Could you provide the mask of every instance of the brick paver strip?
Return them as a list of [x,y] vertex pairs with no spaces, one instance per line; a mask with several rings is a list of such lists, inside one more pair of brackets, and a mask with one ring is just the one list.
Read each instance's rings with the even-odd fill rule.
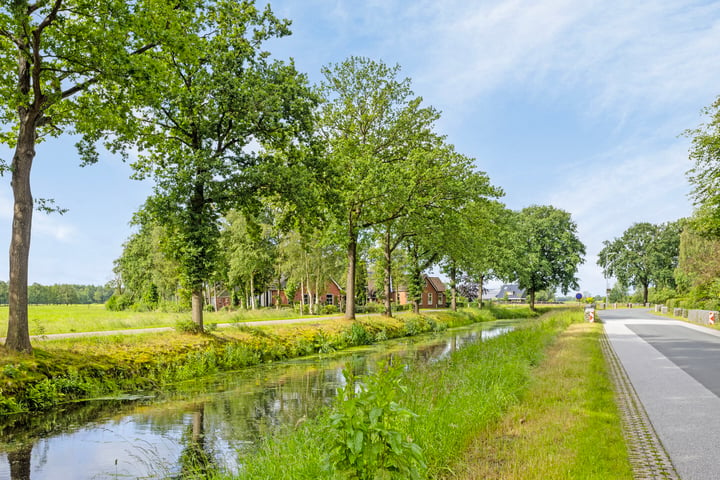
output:
[[601,343],[616,392],[616,399],[620,413],[630,460],[633,470],[635,479],[652,480],[660,479],[675,480],[680,479],[665,450],[655,432],[645,410],[616,354],[609,343],[607,336],[603,334]]

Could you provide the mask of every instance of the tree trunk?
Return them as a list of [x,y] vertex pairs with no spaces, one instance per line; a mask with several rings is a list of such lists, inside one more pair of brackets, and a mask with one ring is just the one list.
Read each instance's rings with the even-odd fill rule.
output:
[[[282,294],[281,295],[282,290],[281,283],[282,279],[281,276],[278,276],[277,292],[276,305],[276,310],[280,310],[281,306]],[[288,302],[289,304],[289,299]]]
[[29,444],[18,449],[7,453],[7,457],[10,468],[10,479],[15,480],[31,480],[31,461],[33,445]]
[[312,315],[314,312],[313,298],[312,287],[310,279],[310,275],[306,273],[305,279],[307,292],[308,304],[308,314]]
[[203,292],[202,285],[197,285],[192,292],[191,305],[192,317],[192,321],[197,325],[200,332],[204,331],[203,318]]
[[389,225],[386,229],[386,233],[384,241],[385,273],[385,315],[388,317],[392,317],[391,289],[392,283],[392,275],[391,242],[390,228]]
[[254,273],[251,273],[250,276],[250,287],[249,285],[250,291],[250,296],[251,308],[252,310],[256,310],[256,300],[254,290]]
[[304,315],[304,309],[305,303],[304,298],[305,300],[305,293],[304,282],[301,278],[300,285],[300,294],[301,292],[300,303],[301,307],[300,312],[300,316]]
[[535,311],[535,291],[534,289],[530,289],[530,309],[533,311]]
[[357,246],[357,237],[352,229],[350,230],[349,241],[347,251],[348,266],[346,288],[346,300],[345,319],[350,320],[355,320],[355,281]]
[[322,297],[320,297],[321,287],[321,280],[320,282],[321,275],[318,273],[315,280],[315,292],[316,299],[315,297],[316,314],[320,314],[322,310],[321,306],[325,304],[325,299]]
[[457,269],[454,261],[452,263],[450,270],[450,275],[451,297],[451,307],[452,311],[457,311],[457,291],[456,287],[457,277]]
[[483,297],[484,279],[484,275],[480,275],[479,277],[478,294],[478,305],[481,310],[483,307]]
[[643,283],[643,303],[646,304],[648,303],[649,285],[648,283]]
[[35,153],[35,145],[36,135],[35,118],[30,118],[27,112],[21,120],[18,141],[12,163],[12,175],[11,184],[13,192],[14,204],[12,231],[9,254],[9,312],[7,336],[5,346],[10,350],[27,353],[32,353],[29,334],[27,301],[28,303],[28,272],[33,206],[33,201],[30,184],[30,173]]

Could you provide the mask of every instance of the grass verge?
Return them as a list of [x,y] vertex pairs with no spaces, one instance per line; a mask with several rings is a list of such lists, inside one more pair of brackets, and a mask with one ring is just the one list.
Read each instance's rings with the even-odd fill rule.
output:
[[[419,445],[423,450],[426,465],[420,478],[631,478],[613,473],[631,471],[615,464],[627,465],[627,455],[623,459],[624,443],[599,346],[582,342],[586,350],[568,357],[564,354],[570,334],[563,335],[560,342],[554,344],[556,338],[573,322],[582,319],[582,313],[555,310],[511,333],[458,350],[445,360],[426,366],[409,369],[403,377],[405,391],[398,401],[399,407],[408,409],[417,415],[404,434],[406,439]],[[256,453],[241,459],[244,469],[235,479],[323,479],[345,478],[328,466],[328,430],[333,411],[324,416],[289,429],[261,445]],[[493,477],[497,472],[486,471],[476,476],[467,466],[480,460],[481,455],[506,442],[502,438],[498,441],[494,432],[502,433],[505,418],[512,419],[516,412],[523,412],[524,418],[534,418],[534,408],[556,408],[555,418],[569,420],[574,435],[567,446],[571,460],[560,464],[548,452],[553,449],[561,450],[556,438],[561,432],[548,432],[536,437],[539,444],[551,438],[554,443],[537,455],[527,454],[546,466],[542,474],[527,476],[522,472],[513,476]],[[543,372],[551,367],[557,372],[570,372],[576,363],[588,363],[592,381],[582,389],[602,391],[599,395],[590,395],[590,402],[565,405],[561,393],[550,386],[537,390],[545,377],[552,379],[553,374]],[[577,390],[578,375],[571,375],[562,388],[570,391]],[[536,394],[544,397],[543,405],[533,406],[529,403]],[[376,478],[366,472],[356,472],[351,478]],[[588,471],[603,472],[602,476],[582,476]],[[590,361],[580,357],[589,351],[595,352]],[[380,478],[401,478],[386,471]],[[583,469],[575,469],[575,462],[590,465]],[[497,463],[497,456],[491,455],[487,464]],[[613,441],[617,444],[613,450],[605,448]],[[501,472],[509,463],[496,465]],[[582,398],[583,392],[577,391],[573,394]],[[549,361],[542,363],[547,351]]]
[[454,467],[455,474],[449,477],[457,479],[633,479],[611,382],[600,345],[601,324],[580,323],[570,326],[548,350],[547,359],[537,368],[523,401],[512,407],[499,423],[488,428],[472,442],[465,455]]

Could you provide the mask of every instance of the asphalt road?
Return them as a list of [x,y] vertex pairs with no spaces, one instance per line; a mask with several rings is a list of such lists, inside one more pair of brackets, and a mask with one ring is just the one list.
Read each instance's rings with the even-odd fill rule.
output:
[[720,446],[720,332],[705,327],[655,316],[644,310],[600,310],[597,315],[605,322],[605,329],[611,344],[621,362],[677,472],[683,480],[720,480],[720,461],[717,450]]

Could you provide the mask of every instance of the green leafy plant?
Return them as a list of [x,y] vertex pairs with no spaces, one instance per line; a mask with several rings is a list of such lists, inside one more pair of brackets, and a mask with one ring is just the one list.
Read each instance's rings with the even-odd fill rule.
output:
[[203,332],[203,327],[196,323],[191,320],[178,320],[175,325],[175,330],[181,333],[198,334]]
[[347,333],[347,343],[352,346],[368,345],[372,343],[372,337],[363,324],[355,322]]
[[361,480],[372,479],[419,479],[426,468],[426,464],[422,450],[408,435],[411,420],[417,415],[395,402],[397,395],[406,391],[401,382],[402,365],[390,366],[380,363],[375,374],[357,378],[347,367],[343,372],[347,384],[338,390],[338,394],[326,436],[329,452],[326,465],[340,478]]

